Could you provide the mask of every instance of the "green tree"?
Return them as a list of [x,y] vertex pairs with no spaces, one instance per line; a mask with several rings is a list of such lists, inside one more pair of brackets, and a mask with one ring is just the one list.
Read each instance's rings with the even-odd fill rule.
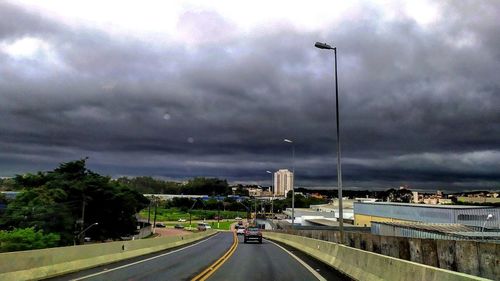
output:
[[143,194],[179,194],[181,185],[180,183],[168,181],[164,181],[150,177],[137,177],[133,178],[121,177],[117,181],[134,189]]
[[[109,238],[114,239],[134,233],[136,229],[136,221],[135,214],[149,204],[149,200],[136,191],[120,183],[86,169],[86,158],[71,162],[63,163],[53,171],[16,176],[15,180],[17,185],[24,186],[25,190],[20,194],[7,206],[7,210],[0,220],[0,227],[5,228],[33,227],[37,230],[42,230],[46,233],[54,232],[60,235],[60,245],[72,244],[75,233],[93,223],[97,222],[99,225],[89,230],[85,235],[103,239]],[[85,218],[82,223],[82,212]]]
[[0,204],[7,204],[8,201],[6,197],[3,193],[0,193]]
[[57,246],[60,239],[59,234],[51,233],[45,234],[40,230],[36,231],[33,227],[29,228],[17,229],[10,231],[0,231],[0,252],[16,251],[38,249],[44,248],[53,247]]
[[211,195],[225,195],[230,194],[230,189],[227,180],[223,180],[216,178],[210,178],[199,177],[189,180],[187,184],[182,187],[181,191],[185,194]]
[[0,191],[4,191],[15,190],[15,184],[14,179],[10,178],[3,178],[5,179],[0,179]]

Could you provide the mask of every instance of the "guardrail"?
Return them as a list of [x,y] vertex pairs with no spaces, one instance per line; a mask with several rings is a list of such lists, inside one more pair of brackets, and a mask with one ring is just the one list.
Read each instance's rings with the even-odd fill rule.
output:
[[300,236],[281,233],[263,232],[264,237],[273,240],[289,245],[329,265],[350,277],[356,280],[388,280],[443,281],[490,280],[466,274],[443,269],[395,258],[362,250],[331,242],[314,239]]
[[123,241],[74,246],[53,248],[16,252],[0,253],[0,280],[35,280],[52,277],[123,260],[172,248],[197,241],[216,233],[216,231],[210,230],[208,231],[180,236],[175,236],[127,241]]

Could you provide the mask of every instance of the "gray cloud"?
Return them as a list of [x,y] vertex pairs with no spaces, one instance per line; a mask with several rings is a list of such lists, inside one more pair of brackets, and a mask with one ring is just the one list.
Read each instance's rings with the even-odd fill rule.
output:
[[233,25],[212,11],[184,14],[179,25],[198,45],[190,48],[169,40],[153,43],[132,37],[121,37],[83,26],[70,28],[42,15],[8,4],[0,4],[0,46],[28,36],[44,40],[51,48],[50,56],[42,54],[35,58],[13,58],[0,51],[0,175],[5,176],[40,169],[51,169],[59,162],[89,156],[91,166],[101,172],[113,175],[151,175],[175,179],[197,176],[220,176],[235,181],[268,183],[266,170],[290,167],[291,148],[282,142],[283,137],[295,139],[297,181],[300,186],[334,186],[336,181],[335,166],[335,136],[333,82],[333,54],[312,48],[315,41],[334,40],[338,47],[341,114],[345,185],[356,187],[389,187],[405,183],[424,188],[445,187],[459,189],[468,187],[499,188],[500,91],[500,56],[497,18],[500,6],[491,1],[478,5],[464,1],[443,3],[443,18],[430,26],[422,27],[409,18],[382,22],[377,8],[365,6],[363,19],[323,30],[304,32],[285,25],[262,32],[239,34]]

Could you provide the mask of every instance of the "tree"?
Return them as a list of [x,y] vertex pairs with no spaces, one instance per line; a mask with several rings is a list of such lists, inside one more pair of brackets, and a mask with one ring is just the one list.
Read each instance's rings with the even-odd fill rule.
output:
[[8,201],[6,196],[2,193],[0,193],[0,204],[7,204]]
[[10,231],[0,231],[0,252],[16,251],[38,249],[44,248],[53,247],[57,246],[60,238],[58,234],[52,233],[45,234],[40,230],[36,231],[32,226],[31,228],[17,229]]
[[10,178],[0,178],[0,191],[15,190],[15,188],[14,179]]
[[109,238],[113,239],[135,233],[136,227],[136,221],[135,214],[149,204],[149,200],[136,191],[120,183],[86,169],[86,159],[83,159],[62,164],[53,171],[16,176],[15,181],[18,186],[24,186],[25,190],[20,194],[7,206],[7,210],[0,220],[0,227],[6,229],[32,227],[36,230],[42,230],[46,233],[58,233],[60,237],[60,245],[72,244],[75,233],[80,231],[95,222],[99,223],[98,227],[94,227],[85,234],[95,238],[105,239]]
[[384,198],[387,198],[388,201],[393,202],[398,202],[407,203],[411,202],[412,197],[412,193],[411,190],[405,189],[399,189],[397,190],[393,188],[391,188],[385,192]]
[[223,195],[230,194],[230,189],[227,180],[223,180],[216,178],[210,178],[199,177],[189,180],[187,184],[182,187],[182,192],[186,194],[212,195]]
[[117,181],[130,187],[136,190],[141,193],[146,194],[180,194],[180,190],[181,184],[176,182],[164,181],[150,177],[137,177],[133,178],[121,177]]

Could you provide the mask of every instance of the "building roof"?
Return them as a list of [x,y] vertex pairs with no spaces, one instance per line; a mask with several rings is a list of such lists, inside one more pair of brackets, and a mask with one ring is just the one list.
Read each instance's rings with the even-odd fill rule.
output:
[[496,208],[498,207],[490,206],[484,206],[462,205],[439,205],[421,204],[409,203],[387,202],[354,202],[354,204],[360,204],[381,205],[396,206],[415,207],[430,208],[451,209],[489,209]]
[[448,223],[430,223],[408,222],[372,222],[372,224],[381,224],[414,229],[426,231],[438,232],[445,233],[454,233],[461,232],[459,233],[468,232],[477,232],[477,228],[460,224]]
[[490,232],[492,231],[485,232],[481,232],[478,231],[474,232],[452,232],[452,234],[458,235],[470,238],[489,238],[489,239],[493,238],[500,239],[500,232]]
[[489,231],[481,232],[481,227],[466,226],[466,225],[451,223],[429,223],[407,222],[372,222],[372,233],[374,233],[373,227],[380,228],[378,227],[385,226],[394,227],[394,234],[398,233],[397,236],[438,239],[450,239],[444,237],[455,237],[451,239],[480,240],[485,239],[489,241],[500,241],[500,231]]

